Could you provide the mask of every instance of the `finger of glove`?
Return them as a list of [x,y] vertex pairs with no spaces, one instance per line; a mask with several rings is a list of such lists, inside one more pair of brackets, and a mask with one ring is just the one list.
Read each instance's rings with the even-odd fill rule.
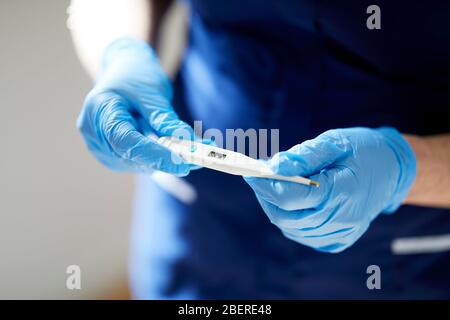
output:
[[344,156],[351,152],[351,147],[350,142],[339,134],[339,130],[330,130],[314,139],[305,141],[301,144],[297,145],[286,151],[278,153],[271,159],[268,162],[269,167],[278,174],[282,175],[291,176],[299,175],[307,177],[318,172],[334,163]]
[[341,252],[347,248],[349,244],[336,239],[326,238],[307,238],[299,237],[299,235],[294,232],[289,232],[282,230],[283,235],[287,238],[296,242],[302,244],[311,248],[317,251],[328,253],[337,253]]
[[313,176],[310,178],[320,183],[320,187],[309,186],[297,183],[264,178],[250,177],[244,177],[245,181],[250,185],[258,197],[284,210],[289,211],[316,208],[326,201],[331,191],[331,186],[330,186],[327,174],[322,173]]
[[167,149],[161,146],[151,139],[141,134],[136,128],[135,120],[128,111],[128,107],[124,100],[116,97],[105,101],[105,106],[102,110],[100,118],[101,119],[100,126],[105,138],[112,150],[116,153],[119,158],[130,161],[138,171],[144,171],[150,168],[181,176],[189,173],[189,165],[183,162],[180,158],[173,154]]
[[193,128],[183,121],[179,119],[178,115],[174,111],[170,111],[161,109],[156,111],[152,112],[149,117],[149,121],[150,125],[159,137],[164,136],[172,136],[176,137],[180,139],[189,140],[194,140],[195,136]]
[[[138,117],[137,120],[138,125],[141,132],[148,137],[152,139],[157,140],[158,139],[158,135],[146,120],[142,117]],[[187,131],[183,132],[182,131],[180,135],[182,139],[191,139],[191,131],[188,129]],[[203,140],[195,135],[194,139],[196,142],[208,144],[208,140]],[[200,166],[193,164],[189,164],[190,168],[190,170],[196,170],[201,168]],[[172,134],[177,137],[177,130],[175,130]]]
[[345,229],[349,229],[347,225],[331,224],[330,222],[337,211],[336,208],[328,208],[321,210],[308,210],[286,211],[257,196],[257,199],[265,213],[269,217],[270,221],[282,229],[295,229],[297,233],[303,236],[310,236],[330,234],[337,230]]
[[313,221],[317,218],[314,218],[315,212],[312,210],[286,211],[271,203],[258,196],[257,195],[257,199],[266,215],[267,215],[270,221],[277,226],[282,229],[287,228],[300,228],[305,227],[310,225],[311,221]]

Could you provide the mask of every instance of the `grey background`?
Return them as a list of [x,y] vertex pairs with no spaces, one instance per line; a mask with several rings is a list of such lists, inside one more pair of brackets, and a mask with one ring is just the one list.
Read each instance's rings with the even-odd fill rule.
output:
[[[0,298],[95,298],[111,292],[124,283],[126,275],[127,237],[132,200],[133,178],[129,175],[115,174],[102,167],[88,152],[75,125],[82,102],[92,83],[80,65],[74,53],[69,32],[66,27],[66,10],[69,0],[0,0],[0,101],[2,120],[0,133]],[[66,289],[66,267],[72,264],[78,264],[82,270],[82,291],[70,291]]]

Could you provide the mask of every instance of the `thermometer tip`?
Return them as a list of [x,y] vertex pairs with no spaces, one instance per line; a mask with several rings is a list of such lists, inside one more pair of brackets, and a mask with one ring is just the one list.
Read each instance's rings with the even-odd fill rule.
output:
[[309,183],[309,184],[313,186],[318,187],[320,186],[320,183],[315,181],[310,180]]

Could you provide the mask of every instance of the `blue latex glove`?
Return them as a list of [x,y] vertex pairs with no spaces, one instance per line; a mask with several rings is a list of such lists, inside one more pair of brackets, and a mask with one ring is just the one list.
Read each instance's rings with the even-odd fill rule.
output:
[[192,166],[183,162],[168,150],[146,136],[150,133],[154,133],[158,136],[168,136],[173,135],[175,131],[183,130],[193,137],[193,129],[179,118],[171,106],[172,88],[155,54],[147,43],[133,39],[120,39],[109,45],[104,54],[101,73],[93,89],[87,96],[77,124],[89,148],[100,162],[116,171],[141,172],[151,172],[155,169],[180,176],[188,174]]
[[370,129],[366,128],[352,128],[327,131],[316,138],[295,146],[286,152],[280,152],[268,161],[269,166],[278,174],[290,176],[295,175],[306,176],[321,183],[319,188],[289,182],[247,177],[245,179],[255,192],[258,200],[271,222],[280,228],[285,236],[295,241],[323,252],[339,252],[349,247],[362,236],[369,226],[370,222],[382,212],[392,213],[400,206],[413,183],[416,172],[416,162],[414,153],[408,144],[396,130],[391,128]]

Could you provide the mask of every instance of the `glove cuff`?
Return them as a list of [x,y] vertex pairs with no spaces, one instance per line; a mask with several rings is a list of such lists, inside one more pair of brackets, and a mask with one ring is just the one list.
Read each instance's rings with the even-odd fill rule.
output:
[[376,130],[384,136],[386,142],[390,147],[394,153],[399,163],[399,175],[397,184],[397,188],[385,209],[384,208],[383,213],[393,213],[399,208],[411,189],[416,176],[416,158],[414,152],[409,144],[396,129],[389,127],[383,127]]
[[169,101],[172,99],[173,93],[171,83],[161,65],[156,53],[148,43],[139,39],[124,37],[111,42],[106,48],[103,53],[101,70],[102,72],[97,81],[101,80],[106,73],[111,73],[113,79],[115,73],[124,75],[129,73],[129,77],[140,77],[140,82],[145,81],[148,85],[148,91],[151,88],[157,88],[162,95]]
[[139,39],[124,37],[113,41],[106,47],[103,53],[102,62],[102,70],[106,70],[108,66],[118,59],[133,57],[141,57],[152,60],[157,58],[156,54],[148,43]]

